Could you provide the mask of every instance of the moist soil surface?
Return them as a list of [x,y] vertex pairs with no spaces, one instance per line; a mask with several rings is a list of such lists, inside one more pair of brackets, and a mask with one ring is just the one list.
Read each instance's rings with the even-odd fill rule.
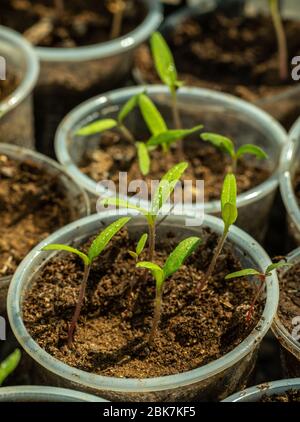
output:
[[[287,81],[283,82],[279,77],[277,51],[277,44],[272,19],[263,16],[253,17],[245,17],[227,16],[221,13],[206,14],[201,21],[196,18],[189,18],[182,24],[177,26],[175,31],[166,38],[174,56],[179,75],[179,79],[184,81],[186,85],[199,86],[224,91],[241,97],[249,101],[254,101],[262,97],[279,93],[296,83],[290,77],[290,68]],[[142,77],[153,84],[159,80],[153,66],[151,55],[148,47],[144,44],[136,53],[136,65],[142,73]],[[300,55],[300,44],[299,40],[300,22],[295,21],[284,21],[290,58]]]
[[[196,253],[188,259],[178,272],[165,282],[163,294],[163,305],[161,321],[153,346],[149,347],[147,341],[152,321],[155,290],[155,283],[145,270],[135,269],[135,261],[128,255],[128,250],[134,250],[135,244],[129,237],[127,230],[123,228],[110,243],[101,258],[97,258],[93,263],[83,307],[75,335],[73,344],[70,349],[66,345],[68,325],[73,314],[83,274],[82,262],[76,256],[69,254],[60,254],[46,263],[25,296],[23,304],[23,318],[29,332],[38,344],[50,354],[69,365],[85,371],[110,376],[144,378],[174,374],[193,369],[219,358],[234,348],[247,336],[257,323],[262,310],[262,303],[255,305],[252,320],[247,324],[244,319],[255,294],[253,284],[242,279],[224,281],[224,275],[241,268],[241,264],[233,252],[231,244],[227,244],[220,257],[214,274],[200,296],[196,291],[197,282],[201,279],[210,262],[218,237],[205,228],[202,234],[203,242]],[[161,265],[176,244],[173,233],[164,234],[164,241],[158,241],[155,261]],[[80,246],[81,250],[86,251],[92,239]],[[147,259],[146,249],[140,259]]]
[[261,398],[260,402],[300,402],[300,390],[291,390],[293,389],[289,390],[284,393],[276,394],[269,396],[265,395]]
[[281,321],[290,334],[292,331],[295,327],[292,323],[292,319],[300,315],[300,263],[296,264],[283,274],[281,275],[280,280],[280,299],[278,313]]
[[0,102],[4,100],[15,91],[19,83],[19,81],[18,77],[8,70],[6,75],[6,79],[0,81]]
[[[195,199],[196,187],[196,180],[205,180],[204,193],[204,197],[205,201],[209,201],[219,199],[225,175],[231,164],[230,160],[227,155],[208,143],[194,138],[183,140],[184,149],[183,154],[179,152],[178,148],[172,149],[167,156],[159,149],[151,152],[151,171],[146,177],[142,176],[140,172],[136,156],[136,150],[135,146],[124,139],[114,132],[107,132],[101,135],[99,149],[92,150],[88,150],[79,164],[81,171],[94,180],[98,182],[102,180],[113,180],[118,186],[119,178],[119,172],[128,172],[128,182],[141,179],[146,180],[150,187],[151,180],[160,180],[167,170],[176,164],[181,161],[187,161],[189,166],[182,179],[193,181],[192,195]],[[266,160],[260,161],[248,156],[248,157],[239,161],[237,168],[237,182],[239,193],[245,192],[266,180],[270,174]]]
[[[64,10],[61,11],[54,7],[55,0],[1,0],[1,9],[0,24],[10,27],[21,33],[30,41],[36,45],[46,47],[65,47],[63,48],[89,45],[104,42],[109,40],[113,13],[109,12],[110,5],[115,1],[93,0],[63,0]],[[127,34],[140,24],[144,19],[146,15],[145,9],[139,0],[127,0],[123,21],[121,35]]]
[[0,230],[0,277],[13,274],[17,266],[27,253],[38,243],[49,234],[72,220],[72,212],[69,207],[68,200],[63,191],[61,184],[56,176],[52,174],[48,174],[42,166],[37,164],[30,160],[18,161],[10,159],[8,156],[0,154],[0,219],[1,223]]

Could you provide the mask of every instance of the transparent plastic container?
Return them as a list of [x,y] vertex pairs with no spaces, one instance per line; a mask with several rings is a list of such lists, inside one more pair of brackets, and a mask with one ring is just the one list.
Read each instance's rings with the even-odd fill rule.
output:
[[114,87],[130,74],[133,60],[133,53],[138,46],[149,38],[151,34],[159,25],[162,19],[162,8],[159,0],[141,0],[146,9],[146,16],[143,22],[132,31],[124,36],[113,40],[89,46],[72,48],[60,48],[36,47],[35,50],[40,60],[41,66],[41,73],[35,93],[36,123],[36,129],[39,151],[53,156],[53,139],[56,128],[62,119],[70,110],[81,102],[91,97]]
[[224,400],[222,402],[259,402],[263,395],[271,396],[277,394],[281,394],[291,389],[296,390],[300,390],[300,378],[296,378],[292,379],[287,379],[265,383],[257,386],[252,387],[238,393],[232,395]]
[[[270,176],[266,181],[254,188],[239,195],[237,199],[239,214],[237,225],[252,235],[258,240],[262,240],[267,229],[268,217],[278,184],[278,164],[282,147],[286,141],[287,135],[283,128],[270,116],[258,108],[244,101],[230,95],[204,89],[184,87],[178,91],[178,104],[184,127],[191,127],[198,124],[204,124],[205,131],[223,134],[232,138],[237,146],[248,143],[253,143],[263,148],[269,156],[268,160],[261,161],[262,166],[268,165],[270,172]],[[172,124],[170,109],[170,96],[168,88],[159,85],[151,85],[143,87],[135,87],[116,90],[94,98],[80,105],[67,115],[60,125],[56,134],[55,147],[57,158],[71,176],[95,198],[106,191],[98,184],[82,172],[79,167],[81,161],[87,150],[94,150],[98,148],[101,138],[99,134],[87,137],[82,137],[74,135],[79,128],[95,120],[109,117],[116,118],[121,106],[132,96],[146,89],[148,94],[155,102],[171,128]],[[139,128],[145,128],[138,111],[134,111],[129,117],[128,125],[134,133],[140,133]],[[205,202],[204,212],[208,214],[220,215],[220,201]],[[135,202],[133,198],[128,200]],[[191,207],[186,203],[187,208]]]
[[[281,346],[281,360],[283,369],[285,376],[290,377],[300,377],[300,343],[284,326],[281,322],[277,314],[272,325],[272,330],[274,334],[278,340]],[[300,262],[300,249],[299,247],[287,256],[288,262],[295,264]],[[279,272],[283,275],[289,268],[282,268]]]
[[[35,152],[21,147],[0,143],[0,154],[4,154],[7,155],[13,159],[20,161],[28,159],[39,164],[53,175],[59,175],[62,185],[64,188],[73,212],[72,221],[74,221],[90,214],[90,202],[88,196],[84,190],[73,181],[73,180],[58,163],[41,154]],[[4,315],[6,310],[6,298],[9,285],[12,276],[0,277],[0,315]]]
[[281,195],[287,211],[288,224],[288,228],[291,238],[295,241],[297,245],[300,245],[300,210],[296,196],[294,191],[293,182],[296,172],[300,170],[299,162],[300,154],[300,117],[292,128],[289,134],[289,141],[283,149],[280,162],[280,185]]
[[[21,35],[14,31],[0,25],[0,55],[6,60],[6,73],[7,77],[11,73],[15,74],[19,81],[17,88],[6,98],[0,102],[0,142],[10,143],[29,148],[34,148],[34,126],[32,100],[32,94],[37,82],[39,71],[39,64],[38,59],[34,50],[30,45]],[[0,80],[0,87],[2,82]]]
[[[197,6],[189,7],[184,7],[173,13],[165,20],[160,29],[167,39],[169,34],[186,20],[193,17],[199,17],[199,19],[206,19],[206,15],[218,11],[223,11],[223,13],[230,13],[231,17],[240,15],[253,16],[260,14],[269,15],[268,2],[259,0],[234,0],[228,1],[210,0],[199,0]],[[286,129],[289,129],[300,113],[300,86],[298,81],[293,81],[291,75],[291,86],[284,87],[282,92],[273,95],[269,95],[254,101],[254,104],[262,108],[283,124]],[[300,9],[298,4],[293,0],[285,0],[281,6],[281,13],[284,18],[300,21]],[[149,82],[141,70],[136,66],[133,71],[133,76],[136,82],[140,84],[145,84]],[[194,81],[201,87],[201,82]],[[223,78],[220,73],[220,80]]]
[[0,390],[0,402],[103,402],[107,401],[98,397],[72,390],[52,387],[38,386],[15,386],[11,387],[2,387]]
[[[43,384],[79,389],[86,392],[98,395],[112,401],[187,401],[196,400],[200,401],[224,399],[233,392],[245,387],[248,378],[255,364],[257,351],[261,342],[271,325],[277,308],[279,293],[277,274],[273,275],[267,279],[265,306],[260,320],[249,336],[230,352],[217,360],[196,369],[175,375],[143,379],[108,377],[85,372],[66,365],[44,351],[31,337],[27,331],[22,319],[22,303],[26,290],[30,288],[32,281],[43,265],[57,253],[41,253],[41,248],[50,243],[61,243],[80,242],[99,231],[99,228],[109,224],[121,216],[130,215],[134,216],[127,226],[132,236],[138,236],[146,230],[145,219],[127,210],[117,212],[109,211],[94,215],[73,223],[58,231],[42,242],[28,255],[20,265],[13,278],[8,295],[8,312],[10,324],[15,335],[20,344],[36,363],[36,376],[38,381]],[[270,263],[270,259],[260,245],[240,229],[233,227],[229,235],[229,240],[232,244],[235,252],[245,267],[252,266],[264,270]],[[169,216],[158,228],[158,237],[165,237],[167,233],[174,233],[175,239],[179,241],[183,238],[201,233],[201,227],[185,227],[185,216]],[[208,227],[214,232],[221,234],[224,225],[221,220],[211,216],[205,216],[204,227]]]

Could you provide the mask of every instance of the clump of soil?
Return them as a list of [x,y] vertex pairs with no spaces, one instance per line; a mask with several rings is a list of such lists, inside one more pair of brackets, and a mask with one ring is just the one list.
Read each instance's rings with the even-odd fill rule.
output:
[[[109,10],[108,1],[90,0],[63,0],[64,8],[62,11],[55,8],[55,0],[2,0],[0,22],[0,24],[10,27],[20,32],[30,41],[36,45],[46,47],[65,47],[63,48],[89,45],[109,41],[113,15]],[[140,0],[126,0],[126,7],[122,27],[121,35],[125,35],[134,29],[145,19],[146,12],[144,7]]]
[[54,231],[72,220],[73,216],[69,205],[69,201],[57,176],[49,173],[41,166],[30,160],[18,161],[12,159],[5,155],[0,154],[0,218],[1,222],[0,231],[0,277],[13,274],[17,266],[27,253],[40,241]]
[[294,265],[287,271],[281,275],[280,280],[280,299],[278,313],[281,321],[287,330],[288,330],[290,334],[295,327],[292,323],[292,319],[300,315],[300,263]]
[[[194,138],[183,140],[183,156],[176,148],[171,150],[167,156],[159,149],[151,152],[151,172],[145,177],[141,175],[136,156],[136,150],[135,146],[122,138],[115,132],[107,132],[102,134],[99,145],[99,149],[91,150],[87,150],[79,165],[82,172],[94,180],[98,182],[102,180],[113,180],[118,187],[119,177],[119,172],[128,172],[128,182],[133,180],[142,179],[146,181],[150,187],[151,180],[160,180],[163,175],[173,166],[181,161],[185,161],[189,162],[189,167],[181,180],[192,180],[193,184],[193,198],[195,198],[196,188],[196,180],[205,180],[204,195],[206,201],[219,199],[225,175],[231,164],[227,155],[208,143]],[[270,171],[267,166],[267,161],[261,162],[252,157],[250,157],[239,161],[237,171],[237,181],[239,193],[245,192],[265,181],[270,176]]]
[[19,79],[15,73],[14,75],[11,71],[7,71],[6,79],[0,81],[0,101],[4,100],[10,95],[14,92],[19,84]]
[[[250,332],[258,322],[262,309],[262,303],[256,305],[252,321],[247,325],[245,318],[254,294],[254,286],[246,280],[240,279],[225,282],[224,277],[227,273],[240,269],[241,265],[233,250],[232,245],[227,244],[218,261],[215,272],[208,285],[200,297],[196,290],[197,283],[209,265],[218,237],[208,229],[204,229],[202,234],[203,242],[197,252],[187,260],[184,266],[165,283],[163,295],[163,306],[161,322],[154,343],[154,347],[149,347],[147,341],[152,322],[155,291],[155,283],[147,272],[135,268],[135,261],[129,256],[128,251],[134,249],[134,242],[129,236],[127,230],[123,229],[114,238],[107,248],[103,256],[94,261],[82,312],[71,349],[66,344],[68,325],[73,314],[83,274],[82,264],[77,257],[69,254],[60,254],[46,263],[25,296],[23,304],[23,318],[28,331],[39,345],[53,356],[71,366],[85,371],[108,376],[144,378],[174,374],[190,370],[206,364],[224,355],[238,345]],[[174,232],[163,236],[164,240],[157,241],[156,263],[162,264],[170,252],[175,247]],[[86,251],[92,239],[81,245],[81,249]],[[146,250],[141,258],[147,259]]]
[[300,402],[300,390],[296,390],[290,389],[284,393],[276,394],[270,396],[266,395],[263,396],[260,400],[260,402]]
[[[227,16],[220,12],[207,14],[201,20],[197,17],[188,19],[176,27],[172,33],[166,35],[168,43],[173,53],[179,73],[179,79],[183,80],[187,85],[198,86],[224,91],[241,97],[249,101],[254,101],[263,97],[281,92],[295,83],[290,76],[285,82],[280,79],[278,69],[278,54],[277,43],[272,20],[268,17],[260,16],[255,17],[237,16]],[[143,78],[152,83],[158,82],[158,78],[153,66],[153,61],[148,47],[144,44],[136,54],[136,64],[142,73]],[[290,58],[300,55],[300,44],[298,35],[300,31],[300,22],[288,20],[284,22]]]

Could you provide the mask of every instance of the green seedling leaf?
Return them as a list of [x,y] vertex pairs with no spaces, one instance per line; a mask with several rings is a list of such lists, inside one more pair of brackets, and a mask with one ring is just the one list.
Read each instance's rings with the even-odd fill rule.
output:
[[237,189],[236,180],[234,174],[227,174],[225,178],[222,190],[221,199],[222,218],[224,222],[225,227],[225,231],[228,231],[230,226],[235,223],[238,215],[236,204]]
[[129,254],[132,258],[137,259],[138,259],[138,256],[136,252],[132,251],[128,251]]
[[126,117],[138,106],[139,98],[140,94],[137,94],[135,95],[129,99],[121,109],[118,115],[118,120],[119,124],[122,124]]
[[137,244],[136,250],[136,254],[139,256],[141,254],[145,247],[146,243],[148,239],[148,234],[146,233],[144,233],[139,240]]
[[82,260],[85,266],[86,265],[90,265],[91,262],[90,261],[89,257],[85,254],[77,249],[67,245],[61,244],[51,244],[42,248],[43,251],[64,251],[72,253],[78,255]]
[[94,122],[76,131],[76,135],[82,136],[86,136],[104,132],[104,131],[112,129],[118,126],[118,122],[116,120],[112,119],[103,119]]
[[156,70],[159,76],[163,83],[169,86],[170,90],[174,92],[182,83],[176,80],[178,76],[173,56],[169,47],[165,40],[161,34],[156,31],[151,37],[150,44]]
[[21,353],[19,349],[16,349],[13,353],[8,356],[0,365],[0,385],[2,385],[2,384],[7,377],[15,370],[19,363],[21,358]]
[[157,108],[150,98],[144,94],[140,94],[138,102],[142,115],[147,126],[152,135],[157,135],[168,130],[167,126],[162,116]]
[[188,257],[197,249],[201,242],[201,239],[198,237],[190,237],[181,241],[178,245],[168,257],[163,268],[164,274],[164,278],[166,279],[176,272],[181,266]]
[[204,125],[199,125],[191,129],[184,130],[169,130],[165,132],[159,133],[158,135],[154,135],[148,140],[147,145],[149,147],[155,146],[159,146],[165,144],[169,146],[170,144],[186,137],[202,129]]
[[234,145],[231,139],[228,138],[217,134],[211,133],[203,133],[202,135],[201,133],[201,138],[205,141],[209,142],[215,146],[216,147],[225,152],[227,152],[233,159],[235,156],[235,150]]
[[265,272],[266,275],[270,275],[273,270],[278,269],[284,267],[288,267],[292,266],[292,264],[284,261],[281,261],[277,263],[273,263],[268,266]]
[[145,176],[149,173],[150,169],[150,158],[148,150],[146,144],[143,142],[137,142],[136,144],[138,157],[139,167],[141,172],[143,176]]
[[248,276],[257,276],[262,274],[258,271],[254,269],[248,268],[249,269],[245,269],[235,272],[234,272],[225,276],[225,279],[228,280],[230,279],[243,277]]
[[90,247],[88,252],[88,256],[91,263],[96,257],[98,257],[100,254],[104,249],[115,234],[124,226],[129,222],[131,218],[129,217],[123,217],[116,221],[111,224],[102,231],[96,238],[92,243]]
[[148,261],[142,261],[138,263],[137,263],[136,267],[139,268],[144,268],[150,270],[155,280],[156,280],[157,288],[160,289],[163,284],[164,280],[164,272],[162,268],[158,265]]
[[107,207],[108,206],[115,206],[119,208],[125,208],[135,210],[147,217],[148,217],[148,210],[145,209],[141,207],[136,206],[127,201],[120,198],[106,198],[100,201],[100,202],[103,206]]
[[172,168],[164,175],[159,184],[154,194],[153,199],[151,206],[151,214],[156,217],[159,211],[168,199],[172,193],[177,183],[187,168],[189,164],[185,162],[181,162]]
[[236,155],[237,159],[238,159],[244,155],[247,154],[255,155],[257,159],[266,159],[269,157],[268,156],[264,151],[263,149],[255,145],[249,144],[244,144],[246,145],[242,145],[237,151]]

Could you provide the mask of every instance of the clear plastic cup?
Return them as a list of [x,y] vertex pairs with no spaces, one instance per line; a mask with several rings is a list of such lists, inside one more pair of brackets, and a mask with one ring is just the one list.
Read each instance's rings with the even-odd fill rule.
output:
[[283,149],[280,162],[280,188],[283,201],[287,212],[289,233],[293,240],[300,246],[300,210],[296,196],[294,191],[293,182],[296,171],[300,171],[299,161],[300,153],[300,117],[295,123],[289,134],[289,141]]
[[38,386],[14,386],[12,387],[2,387],[0,390],[0,402],[105,402],[106,400],[100,398],[95,396],[72,390],[52,387]]
[[287,379],[265,383],[257,386],[251,387],[243,391],[234,394],[222,401],[224,402],[259,402],[263,395],[271,396],[277,394],[281,394],[291,389],[296,390],[300,390],[300,378],[296,378],[292,379]]
[[[38,380],[42,380],[42,384],[74,388],[97,395],[113,401],[186,401],[197,400],[202,401],[223,399],[233,392],[245,387],[248,378],[255,364],[257,353],[260,343],[270,327],[277,308],[279,293],[277,274],[273,275],[267,279],[265,306],[260,321],[250,334],[233,350],[217,360],[193,370],[175,375],[143,379],[108,377],[85,372],[62,363],[44,351],[30,336],[22,320],[22,302],[26,290],[30,288],[33,279],[42,267],[56,253],[49,253],[41,252],[41,248],[50,243],[62,243],[79,242],[98,232],[99,228],[109,224],[121,216],[130,215],[134,216],[128,225],[129,230],[132,236],[138,236],[146,230],[145,219],[127,210],[109,211],[94,215],[73,223],[61,229],[42,242],[23,260],[15,274],[11,283],[8,296],[8,310],[9,320],[13,331],[18,341],[23,348],[32,358],[36,364],[35,372]],[[246,233],[233,226],[228,238],[232,244],[237,255],[245,267],[253,266],[261,270],[270,264],[270,259],[261,246]],[[165,237],[167,233],[172,232],[178,241],[187,236],[198,235],[201,228],[185,226],[185,217],[171,215],[159,226],[158,237]],[[223,224],[221,220],[211,216],[205,216],[204,225],[220,235],[223,230]]]
[[[282,147],[286,141],[287,135],[283,128],[270,116],[258,108],[244,101],[230,95],[204,89],[185,87],[178,90],[178,106],[182,113],[183,127],[191,127],[197,124],[204,124],[205,131],[223,134],[232,138],[238,146],[247,143],[253,143],[263,148],[269,156],[268,160],[261,161],[262,166],[268,165],[270,172],[270,177],[264,182],[252,189],[239,195],[237,199],[239,214],[237,225],[259,240],[263,240],[268,224],[268,218],[278,184],[278,164]],[[132,96],[146,89],[148,94],[158,106],[171,127],[170,102],[169,89],[160,85],[151,85],[143,87],[135,87],[116,90],[94,98],[80,105],[67,115],[60,125],[56,134],[55,147],[57,157],[60,162],[77,183],[86,189],[95,199],[97,195],[105,194],[105,188],[97,187],[97,183],[82,172],[79,167],[82,158],[88,150],[99,148],[100,134],[87,137],[82,137],[74,135],[77,130],[86,124],[98,119],[110,117],[116,118],[121,106]],[[144,127],[138,111],[134,111],[130,116],[128,123],[134,134]],[[220,200],[215,200],[204,204],[204,212],[208,214],[220,215]],[[134,199],[126,198],[134,203]],[[187,209],[191,206],[186,204]]]
[[0,102],[0,142],[4,142],[30,148],[34,148],[34,126],[32,100],[32,93],[37,82],[39,71],[39,64],[38,59],[34,50],[30,45],[21,35],[14,31],[0,25],[0,55],[6,60],[6,75],[10,72],[15,73],[19,80],[19,84],[15,90],[5,99]]
[[[58,163],[41,154],[35,152],[31,150],[16,146],[3,143],[0,143],[0,154],[4,154],[7,155],[13,159],[20,161],[28,159],[39,164],[53,175],[58,175],[67,195],[72,211],[72,221],[74,221],[90,214],[90,202],[88,196],[84,190],[73,181],[73,180]],[[0,277],[0,315],[4,315],[6,310],[6,298],[9,285],[12,276]]]
[[[182,24],[185,20],[193,17],[206,18],[206,14],[218,11],[229,12],[231,16],[245,15],[250,16],[255,16],[259,14],[269,14],[268,2],[259,0],[226,1],[206,0],[198,0],[197,6],[191,7],[184,7],[173,13],[165,20],[160,29],[166,38],[173,32],[175,28]],[[297,81],[293,82],[291,75],[291,83],[295,86],[288,86],[279,93],[265,96],[252,102],[269,113],[280,122],[288,130],[300,113],[300,86]],[[285,0],[281,6],[281,15],[287,19],[300,21],[300,9],[298,4],[293,0]],[[145,76],[137,66],[133,70],[133,76],[136,82],[140,84],[145,84],[150,82],[145,79]],[[201,87],[201,82],[196,85]],[[223,78],[220,73],[220,80]]]
[[143,22],[131,32],[123,36],[113,40],[89,46],[72,48],[60,48],[36,47],[35,50],[40,60],[41,66],[41,73],[35,93],[36,123],[36,130],[39,150],[49,155],[53,155],[53,138],[57,127],[62,118],[75,106],[94,95],[113,88],[125,78],[130,72],[133,60],[133,54],[136,48],[149,38],[152,32],[156,30],[162,20],[162,8],[159,0],[141,0],[146,9],[146,16]]
[[[281,360],[283,369],[285,376],[290,377],[300,377],[300,343],[284,326],[281,322],[279,317],[277,314],[272,325],[272,330],[274,334],[278,340],[281,346]],[[287,256],[287,261],[293,264],[296,264],[300,262],[300,248],[297,248]],[[283,268],[279,271],[283,274],[290,269],[288,268]]]

